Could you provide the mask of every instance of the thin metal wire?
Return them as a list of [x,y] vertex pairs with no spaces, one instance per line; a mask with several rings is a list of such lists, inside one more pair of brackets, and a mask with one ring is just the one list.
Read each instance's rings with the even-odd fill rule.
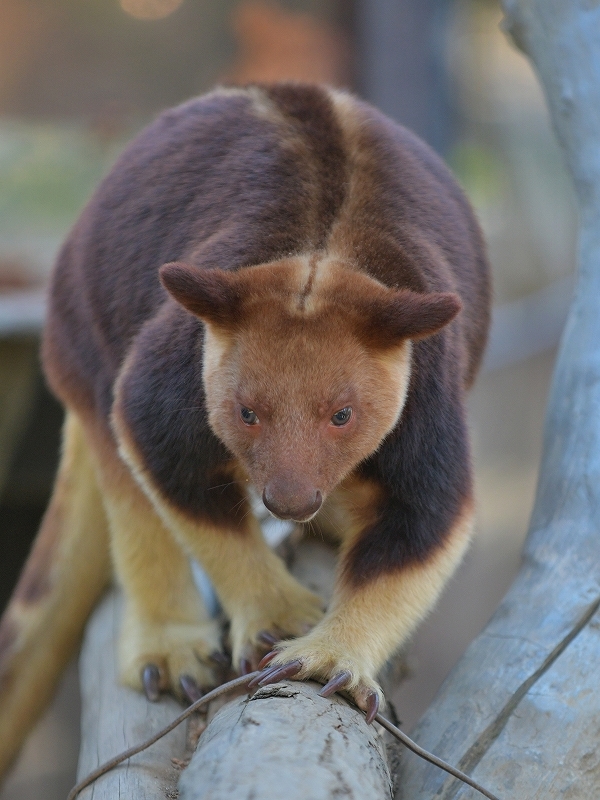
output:
[[[193,703],[167,726],[159,731],[146,741],[123,752],[101,765],[73,788],[68,795],[67,800],[74,800],[80,792],[100,777],[122,762],[141,752],[153,744],[172,730],[197,710],[221,695],[246,684],[262,673],[255,671],[235,679],[221,685]],[[445,771],[475,789],[490,800],[500,799],[464,773],[422,748],[388,720],[379,713],[375,717],[376,721],[410,750],[420,757]]]
[[499,798],[463,772],[422,748],[388,720],[379,713],[373,718],[411,751],[425,760],[440,768],[475,789],[490,800],[499,800]]

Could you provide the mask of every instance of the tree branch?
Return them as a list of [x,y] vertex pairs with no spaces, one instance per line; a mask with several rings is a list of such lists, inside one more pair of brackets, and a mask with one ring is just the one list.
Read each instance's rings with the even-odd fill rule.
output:
[[231,798],[256,798],[278,800],[283,794],[290,800],[328,800],[339,795],[350,800],[383,800],[391,795],[391,781],[385,758],[383,744],[374,727],[366,724],[363,716],[340,698],[320,698],[317,693],[319,686],[312,683],[288,682],[262,687],[250,698],[241,698],[229,704],[216,716],[202,736],[190,764],[182,774],[179,786],[181,800],[225,800]]
[[[484,632],[472,644],[413,733],[418,743],[469,772],[501,797],[553,799],[567,795],[574,800],[597,796],[598,786],[596,753],[600,698],[597,691],[597,665],[600,654],[600,583],[598,569],[600,558],[600,260],[600,4],[583,0],[505,0],[506,30],[533,61],[546,92],[552,120],[576,186],[580,209],[579,272],[575,295],[560,348],[547,413],[541,471],[522,572]],[[463,787],[423,764],[407,757],[400,768],[398,797],[412,800],[466,798]]]
[[[82,779],[104,762],[133,745],[146,739],[173,720],[182,709],[173,698],[166,697],[156,704],[150,704],[142,694],[118,685],[116,665],[116,644],[121,616],[121,601],[115,591],[107,595],[93,614],[87,627],[80,662],[82,701],[81,746],[78,768],[78,780]],[[103,776],[95,783],[80,793],[78,800],[112,800],[116,798],[142,798],[146,800],[164,800],[169,797],[176,797],[176,785],[180,771],[171,759],[184,759],[190,755],[186,750],[186,731],[183,725],[174,730],[147,750]]]

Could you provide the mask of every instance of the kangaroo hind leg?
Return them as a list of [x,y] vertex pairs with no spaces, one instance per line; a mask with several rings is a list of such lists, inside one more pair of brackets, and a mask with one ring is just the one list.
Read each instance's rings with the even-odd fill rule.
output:
[[0,622],[0,775],[7,768],[18,752],[29,730],[50,699],[62,670],[75,648],[88,615],[107,582],[110,574],[107,523],[90,453],[80,422],[74,414],[68,413],[64,428],[62,457],[52,497],[31,552],[11,600]]

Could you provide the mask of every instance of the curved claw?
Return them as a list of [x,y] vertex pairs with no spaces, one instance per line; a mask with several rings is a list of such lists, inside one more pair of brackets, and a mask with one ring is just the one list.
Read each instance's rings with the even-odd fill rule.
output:
[[158,702],[160,695],[160,672],[158,668],[155,664],[147,664],[142,671],[142,685],[147,699],[151,702]]
[[257,635],[257,639],[262,643],[270,647],[274,646],[279,640],[276,636],[273,635],[270,631],[266,630],[261,630]]
[[258,685],[259,680],[261,679],[263,675],[259,674],[260,675],[255,676],[252,680],[248,682],[247,687],[248,690],[251,690],[257,687]]
[[273,659],[277,655],[278,651],[271,651],[264,656],[261,660],[258,665],[258,669],[261,670],[269,664]]
[[259,680],[258,685],[262,687],[275,682],[291,677],[299,672],[302,667],[302,662],[298,660],[295,660],[271,670],[263,677]]
[[239,671],[242,676],[249,674],[252,670],[252,666],[249,660],[245,658],[241,658],[239,664]]
[[368,696],[366,702],[366,720],[367,724],[371,724],[378,712],[379,708],[379,696],[377,692],[371,692]]
[[187,674],[180,675],[179,681],[181,689],[191,704],[192,704],[202,697],[202,692],[193,677]]
[[318,692],[319,696],[327,698],[343,687],[351,678],[351,673],[348,671],[342,671],[329,680],[327,684]]
[[275,665],[263,671],[248,683],[248,688],[251,689],[257,686],[264,678],[269,677],[273,673],[280,669],[280,665]]
[[219,651],[215,650],[210,654],[209,659],[214,663],[219,666],[224,667],[229,667],[230,662],[226,655]]

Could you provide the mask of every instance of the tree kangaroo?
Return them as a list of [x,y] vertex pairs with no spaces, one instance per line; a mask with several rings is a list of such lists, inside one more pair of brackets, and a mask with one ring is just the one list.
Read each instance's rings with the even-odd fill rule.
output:
[[[120,644],[120,679],[155,700],[163,690],[182,696],[214,684],[221,635],[203,605],[192,578],[190,556],[203,564],[229,620],[233,665],[242,671],[264,664],[263,683],[290,676],[326,681],[325,695],[343,686],[372,719],[380,700],[377,672],[429,611],[467,548],[473,524],[473,496],[464,398],[480,363],[489,320],[488,268],[480,231],[465,197],[440,159],[415,136],[351,94],[300,83],[220,89],[161,114],[124,152],[88,204],[60,252],[52,283],[42,359],[50,386],[67,410],[61,463],[53,496],[39,535],[0,627],[0,771],[11,761],[79,638],[85,621],[113,571],[125,597]],[[334,595],[329,608],[293,578],[264,540],[247,498],[252,485],[272,514],[281,519],[334,521],[341,551]]]

